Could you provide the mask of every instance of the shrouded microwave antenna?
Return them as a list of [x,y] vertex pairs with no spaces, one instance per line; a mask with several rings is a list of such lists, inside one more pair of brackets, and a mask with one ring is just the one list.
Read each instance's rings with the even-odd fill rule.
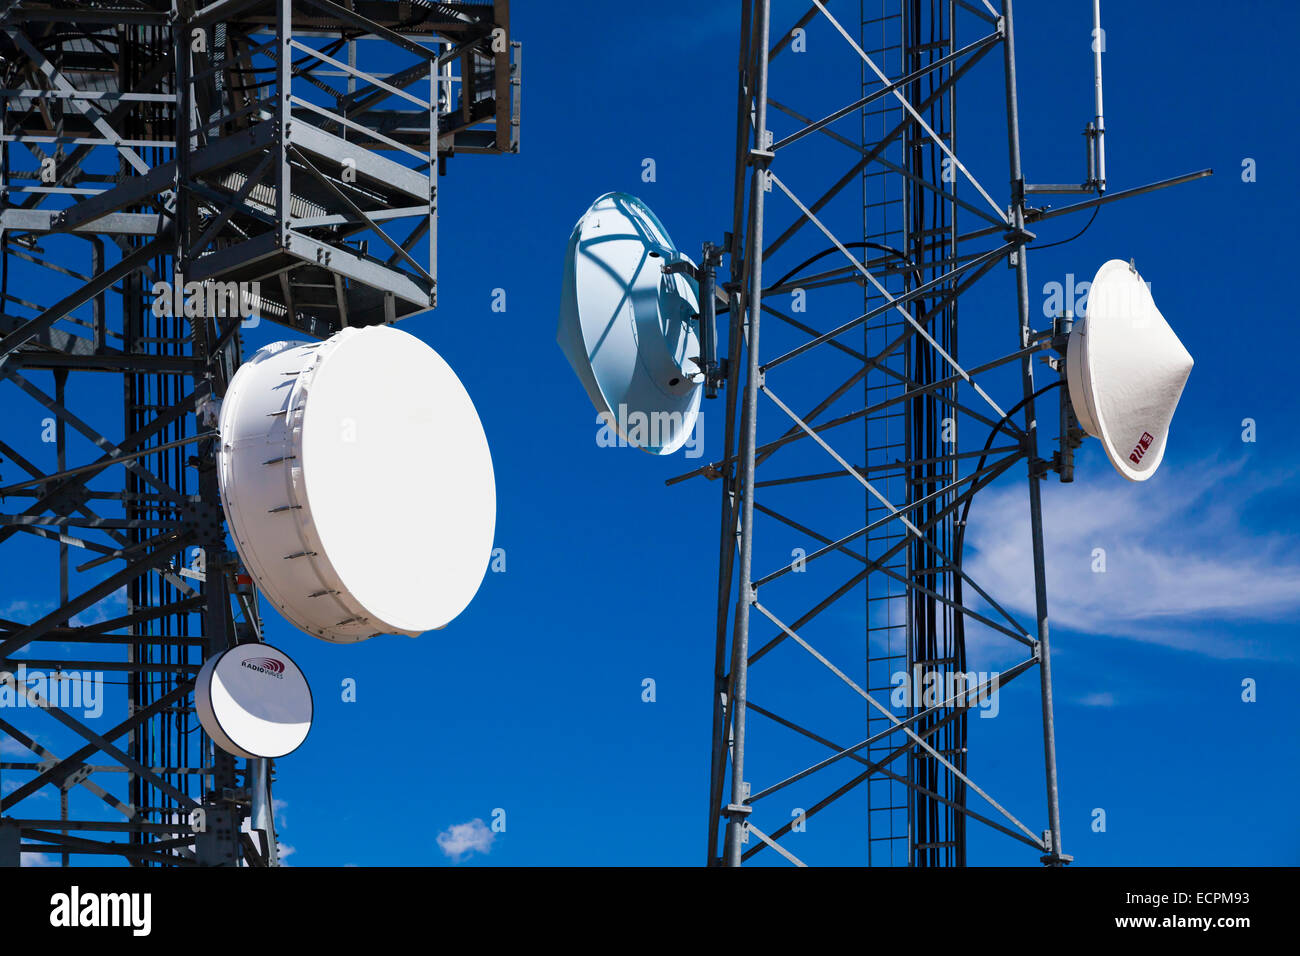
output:
[[628,443],[656,455],[672,454],[687,441],[698,417],[704,373],[700,338],[692,324],[699,310],[693,263],[675,247],[662,223],[644,203],[629,194],[610,192],[598,198],[576,224],[567,247],[557,340],[596,408]]
[[453,370],[434,350],[415,337],[389,326],[344,329],[321,343],[281,342],[265,347],[238,369],[221,408],[218,471],[222,503],[239,555],[265,596],[291,623],[314,636],[334,642],[355,642],[386,633],[414,636],[446,625],[467,607],[479,587],[491,555],[495,525],[495,483],[488,442],[471,399]]
[[1155,304],[1150,290],[1131,263],[1111,259],[1100,267],[1090,286],[1086,318],[1073,327],[1067,344],[1066,365],[1069,398],[1081,426],[1089,434],[1100,439],[1110,461],[1123,476],[1134,481],[1145,481],[1157,470],[1163,457],[1171,421],[1194,362]]
[[230,754],[250,758],[279,758],[290,754],[304,742],[311,728],[313,716],[313,698],[303,673],[287,654],[265,643],[248,643],[234,646],[208,659],[200,671],[195,683],[196,710],[204,729],[217,745]]

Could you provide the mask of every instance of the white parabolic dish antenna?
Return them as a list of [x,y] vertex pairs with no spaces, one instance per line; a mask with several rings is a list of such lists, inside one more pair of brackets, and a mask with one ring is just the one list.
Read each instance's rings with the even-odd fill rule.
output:
[[493,546],[496,501],[492,461],[484,431],[469,395],[447,363],[420,339],[388,326],[344,329],[323,342],[281,342],[263,348],[241,366],[231,382],[221,408],[218,472],[223,507],[240,557],[268,600],[295,626],[326,641],[356,642],[385,632],[413,636],[446,625],[469,605],[484,576]]
[[202,726],[219,747],[236,756],[252,758],[280,758],[297,749],[308,736],[313,719],[313,701],[309,687],[301,671],[289,656],[268,644],[250,643],[234,646],[208,659],[202,667],[195,684],[196,708]]
[[1194,361],[1155,305],[1149,288],[1130,263],[1111,259],[1100,268],[1090,286],[1085,320],[1073,326],[1067,349],[1067,377],[1071,403],[1085,432],[1100,439],[1112,464],[1124,477],[1138,482],[1150,478],[1163,458],[1171,421]]
[[698,337],[690,322],[700,310],[694,282],[681,273],[663,274],[663,265],[687,259],[673,244],[661,222],[645,204],[631,195],[615,192],[599,197],[574,227],[567,249],[557,341],[582,382],[593,405],[628,443],[658,456],[673,453],[688,440],[699,412],[703,375],[695,360],[701,353]]

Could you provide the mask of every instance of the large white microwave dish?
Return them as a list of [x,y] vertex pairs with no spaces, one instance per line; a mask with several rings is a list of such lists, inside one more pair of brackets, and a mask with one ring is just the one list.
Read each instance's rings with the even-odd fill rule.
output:
[[1136,482],[1151,478],[1163,459],[1172,418],[1194,362],[1155,304],[1147,284],[1130,263],[1112,259],[1101,266],[1089,288],[1086,318],[1073,327],[1067,349],[1067,379],[1071,402],[1085,432],[1100,439],[1113,466],[1125,477]]
[[259,642],[234,646],[208,659],[201,669],[195,684],[196,711],[205,730],[217,745],[235,757],[279,759],[294,751],[304,742],[311,728],[313,716],[313,699],[305,677],[291,658],[276,648]]
[[323,342],[281,342],[263,348],[242,365],[231,382],[221,408],[218,472],[223,507],[240,557],[266,598],[295,626],[326,641],[353,642],[386,633],[414,636],[446,625],[467,607],[482,581],[493,547],[496,502],[493,468],[487,439],[470,397],[450,366],[423,341],[391,327],[346,328]]
[[576,224],[567,246],[557,340],[596,409],[627,443],[655,455],[672,454],[688,440],[699,413],[703,373],[696,361],[702,354],[693,320],[700,310],[694,280],[681,273],[664,274],[663,265],[690,259],[676,249],[661,222],[643,202],[627,194],[614,192],[599,197]]

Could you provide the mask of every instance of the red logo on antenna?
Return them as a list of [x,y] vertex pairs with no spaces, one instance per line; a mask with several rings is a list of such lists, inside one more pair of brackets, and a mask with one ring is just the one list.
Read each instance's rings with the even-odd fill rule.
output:
[[1136,465],[1140,464],[1142,459],[1154,440],[1153,436],[1149,433],[1144,431],[1141,437],[1129,457],[1130,461]]
[[242,662],[243,666],[274,677],[282,679],[285,667],[283,662],[272,658],[261,657],[263,658],[251,658]]

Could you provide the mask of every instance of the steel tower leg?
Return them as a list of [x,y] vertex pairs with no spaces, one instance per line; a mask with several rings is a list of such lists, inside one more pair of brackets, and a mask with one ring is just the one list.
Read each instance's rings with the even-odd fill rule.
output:
[[740,574],[732,652],[732,686],[731,705],[733,720],[731,803],[727,809],[728,820],[725,857],[728,866],[740,866],[748,812],[744,767],[747,691],[749,614],[753,596],[752,578],[753,490],[757,434],[757,400],[761,374],[759,363],[759,340],[762,292],[764,190],[767,173],[767,94],[770,15],[769,0],[758,0],[755,10],[756,36],[753,46],[756,64],[753,102],[754,144],[750,154],[750,217],[743,304],[747,330],[747,365],[742,423],[742,448],[740,478]]
[[[1050,839],[1044,862],[1055,867],[1069,861],[1062,854],[1051,676],[1051,665],[1041,498],[1041,485],[1046,469],[1039,456],[1032,354],[1026,354],[1021,361],[1025,428],[1024,442],[1027,454],[1030,520],[1031,528],[1045,763],[1046,791]],[[1002,0],[1009,155],[1011,178],[1013,228],[1019,239],[1015,253],[1020,341],[1020,349],[1027,349],[1033,331],[1031,327],[1025,224],[1025,182],[1022,174],[1013,21],[1013,0]]]
[[[732,609],[731,594],[739,535],[738,515],[739,495],[735,461],[726,461],[718,472],[721,482],[718,594],[716,609],[715,664],[706,865],[714,866],[724,862],[719,853],[719,828],[730,749],[731,687],[728,648]],[[740,356],[744,307],[739,292],[744,286],[741,246],[745,241],[746,210],[743,198],[750,135],[751,87],[754,63],[751,48],[753,25],[753,0],[742,0],[741,12],[733,191],[733,218],[728,251],[731,257],[728,311],[728,356]],[[726,364],[724,447],[729,455],[735,443],[740,382],[740,362],[733,359]]]

